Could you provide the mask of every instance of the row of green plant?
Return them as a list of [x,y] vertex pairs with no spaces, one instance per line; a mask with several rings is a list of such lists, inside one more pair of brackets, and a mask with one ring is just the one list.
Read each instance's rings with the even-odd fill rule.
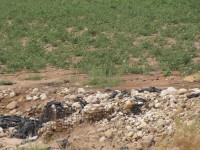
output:
[[[195,47],[194,42],[200,42],[200,9],[198,8],[200,1],[196,0],[178,0],[174,1],[170,0],[127,0],[123,1],[117,0],[75,0],[71,1],[65,0],[59,0],[55,1],[45,0],[41,1],[37,0],[33,1],[29,0],[24,1],[20,0],[6,0],[8,1],[0,0],[0,65],[1,63],[0,72],[19,71],[23,69],[34,71],[44,68],[50,65],[60,68],[67,68],[71,67],[80,71],[91,74],[94,80],[103,76],[110,78],[114,75],[119,75],[127,73],[137,74],[147,73],[155,69],[154,66],[149,65],[147,58],[151,57],[156,59],[159,65],[159,70],[163,71],[166,76],[171,74],[171,71],[177,70],[184,74],[188,74],[200,70],[200,62],[193,63],[192,58],[199,57],[200,50]],[[44,48],[46,44],[50,45],[53,50],[49,51]],[[130,62],[130,58],[139,58],[137,62]],[[75,57],[81,57],[80,61],[74,62]],[[169,43],[169,39],[174,40],[174,43]],[[26,40],[22,45],[24,37]]]

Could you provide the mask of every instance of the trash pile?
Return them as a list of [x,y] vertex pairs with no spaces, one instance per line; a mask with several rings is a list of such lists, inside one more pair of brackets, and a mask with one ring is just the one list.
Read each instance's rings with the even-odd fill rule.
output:
[[[172,87],[163,90],[153,87],[142,89],[132,89],[131,91],[121,90],[114,90],[108,93],[106,92],[102,93],[102,92],[91,93],[82,88],[78,88],[76,92],[70,93],[70,89],[63,88],[58,92],[54,94],[60,95],[61,99],[59,101],[55,100],[49,100],[50,95],[46,95],[45,103],[20,112],[20,107],[14,107],[10,112],[13,114],[14,109],[14,115],[0,115],[0,127],[7,136],[24,139],[31,137],[37,136],[37,138],[44,138],[51,137],[56,132],[63,132],[67,131],[68,134],[78,125],[84,122],[94,124],[95,130],[88,133],[86,136],[92,136],[97,138],[101,144],[107,141],[115,141],[120,144],[125,145],[132,143],[136,145],[136,147],[142,147],[143,149],[147,149],[152,146],[161,139],[162,135],[167,135],[172,136],[176,130],[175,118],[177,118],[185,124],[190,124],[196,120],[196,118],[200,118],[200,89],[197,88],[193,89],[176,89]],[[34,97],[34,95],[41,95],[40,89],[29,89],[29,97]],[[29,112],[38,108],[42,110],[38,117],[31,116]],[[0,93],[3,100],[9,97],[9,93],[4,91]],[[41,99],[27,99],[27,94],[23,101],[27,102],[42,101]],[[29,116],[23,117],[15,114],[26,114]],[[69,143],[65,141],[64,147]],[[9,92],[13,95],[14,90]],[[6,105],[3,109],[7,109]]]

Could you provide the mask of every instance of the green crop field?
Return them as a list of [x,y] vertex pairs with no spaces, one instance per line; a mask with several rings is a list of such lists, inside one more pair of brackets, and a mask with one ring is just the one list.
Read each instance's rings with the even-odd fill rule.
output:
[[[159,70],[163,71],[164,75],[170,75],[171,71],[177,70],[183,74],[189,74],[200,70],[200,35],[200,0],[0,0],[0,73],[19,71],[25,69],[32,71],[36,71],[49,66],[54,66],[58,68],[72,68],[95,77],[110,77],[118,74],[122,75],[127,73],[138,74],[146,73]],[[152,60],[157,65],[152,65]]]

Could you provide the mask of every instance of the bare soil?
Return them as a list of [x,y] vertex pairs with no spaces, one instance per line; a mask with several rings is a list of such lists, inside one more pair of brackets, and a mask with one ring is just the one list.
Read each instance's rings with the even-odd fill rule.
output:
[[[4,74],[0,74],[0,81],[10,81],[14,83],[16,83],[15,84],[7,86],[8,85],[0,85],[0,89],[10,88],[25,87],[31,87],[47,83],[69,82],[72,84],[70,85],[78,86],[82,86],[87,85],[88,79],[89,81],[89,76],[86,74],[82,74],[72,70],[57,69],[48,67],[47,69],[39,71],[36,73],[29,72],[27,71],[23,71],[16,73]],[[120,78],[121,81],[118,86],[112,87],[114,89],[125,89],[129,90],[135,88],[143,88],[153,86],[161,88],[165,88],[171,86],[178,88],[196,88],[200,87],[200,73],[196,73],[196,74],[185,77],[181,76],[179,72],[173,72],[171,76],[167,77],[166,77],[161,73],[163,72],[153,72],[147,75],[143,74],[131,74],[125,75]],[[32,77],[35,76],[41,76],[41,80],[33,80],[27,78]],[[103,90],[103,88],[99,88],[96,90]]]

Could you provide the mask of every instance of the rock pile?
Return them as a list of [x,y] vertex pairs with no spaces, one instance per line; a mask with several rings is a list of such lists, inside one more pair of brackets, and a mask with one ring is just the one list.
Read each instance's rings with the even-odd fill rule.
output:
[[[142,148],[147,149],[159,141],[163,135],[173,135],[176,129],[175,122],[177,118],[186,124],[190,124],[197,119],[200,119],[200,89],[197,88],[193,89],[176,89],[172,87],[163,90],[153,87],[138,90],[134,89],[129,92],[125,90],[121,91],[115,90],[109,93],[94,92],[88,91],[82,88],[78,88],[75,92],[70,91],[70,89],[64,87],[52,93],[60,95],[59,101],[53,100],[48,100],[51,94],[45,94],[48,92],[40,92],[39,88],[30,89],[23,101],[31,102],[41,100],[46,102],[19,113],[18,107],[20,107],[16,99],[8,104],[9,105],[1,108],[13,111],[12,114],[18,115],[22,114],[26,114],[26,117],[36,117],[36,116],[29,114],[36,114],[31,112],[37,112],[37,116],[37,118],[33,119],[16,116],[0,116],[0,133],[2,134],[8,131],[15,137],[24,138],[37,135],[44,138],[53,135],[54,132],[68,131],[68,134],[77,125],[83,122],[89,122],[95,124],[95,131],[92,131],[88,134],[98,136],[100,144],[106,141],[115,141],[122,145],[130,143],[134,143],[138,149]],[[7,98],[13,99],[17,96],[16,92],[13,90],[4,90],[0,92],[0,100],[9,99]],[[24,134],[19,136],[19,133],[23,133]],[[30,127],[35,130],[29,130]],[[25,128],[22,124],[27,125]]]

